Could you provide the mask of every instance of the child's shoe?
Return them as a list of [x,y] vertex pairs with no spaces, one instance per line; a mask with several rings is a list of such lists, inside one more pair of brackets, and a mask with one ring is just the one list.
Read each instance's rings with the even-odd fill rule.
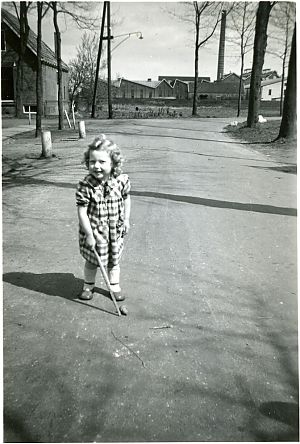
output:
[[79,297],[80,299],[85,300],[91,300],[93,298],[94,288],[90,285],[85,285],[81,294]]

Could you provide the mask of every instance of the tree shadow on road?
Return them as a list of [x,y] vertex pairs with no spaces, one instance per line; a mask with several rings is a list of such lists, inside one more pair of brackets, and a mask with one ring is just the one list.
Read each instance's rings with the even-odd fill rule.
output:
[[269,167],[265,167],[259,166],[249,165],[249,167],[254,168],[267,170],[271,170],[281,172],[292,174],[297,174],[297,165],[285,165],[278,167],[279,166]]
[[214,207],[219,208],[253,212],[269,214],[274,214],[292,216],[297,216],[297,210],[293,208],[284,207],[280,207],[269,205],[250,203],[245,203],[229,201],[210,199],[193,196],[175,195],[173,194],[144,191],[131,191],[132,196],[137,196],[150,197],[175,201],[182,202],[210,207]]
[[268,417],[276,420],[293,427],[298,424],[299,412],[299,408],[296,403],[286,402],[265,402],[260,405],[259,410],[262,414]]
[[5,437],[5,442],[37,442],[35,437],[34,439],[24,423],[23,419],[18,416],[16,412],[10,413],[4,412],[3,417],[3,422]]
[[[3,281],[19,287],[40,293],[52,296],[57,296],[101,311],[110,314],[115,314],[115,313],[93,305],[91,305],[86,301],[80,300],[79,296],[83,286],[83,280],[75,277],[72,273],[47,273],[37,274],[29,272],[9,272],[4,274],[3,275]],[[109,292],[106,290],[95,286],[95,292],[107,298],[110,298]]]
[[272,426],[267,430],[263,430],[259,427],[256,431],[256,440],[263,441],[299,441],[299,406],[295,403],[270,401],[272,402],[263,402],[259,407],[259,412],[266,417],[273,420],[277,423],[281,423],[286,427],[280,431],[278,430],[272,430]]

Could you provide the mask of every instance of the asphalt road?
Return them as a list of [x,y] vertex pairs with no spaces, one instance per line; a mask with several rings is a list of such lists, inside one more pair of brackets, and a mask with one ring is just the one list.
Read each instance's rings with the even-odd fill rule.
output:
[[[228,123],[224,119],[111,121],[87,122],[87,140],[76,140],[76,134],[55,142],[53,148],[56,158],[39,160],[40,145],[36,140],[28,138],[6,141],[3,146],[4,164],[3,188],[4,396],[5,442],[286,441],[298,441],[297,304],[296,231],[296,176],[284,171],[285,162],[279,163],[228,137],[221,129]],[[87,142],[100,132],[104,132],[119,144],[127,159],[125,170],[132,180],[132,227],[127,239],[122,265],[122,288],[127,297],[128,317],[115,317],[113,303],[105,296],[103,280],[98,276],[99,292],[89,304],[76,299],[82,284],[82,262],[77,245],[77,224],[74,194],[76,183],[86,173],[80,162]]]

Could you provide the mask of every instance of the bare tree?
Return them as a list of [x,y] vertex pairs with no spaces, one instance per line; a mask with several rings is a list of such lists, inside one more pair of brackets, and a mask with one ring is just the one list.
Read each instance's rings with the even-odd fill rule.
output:
[[[237,117],[240,117],[241,108],[242,92],[243,80],[245,55],[253,48],[253,41],[255,29],[255,21],[257,5],[251,2],[246,2],[242,3],[237,3],[232,11],[231,18],[231,22],[229,25],[232,29],[234,33],[233,37],[228,39],[233,43],[239,45],[241,66],[240,68],[239,91],[238,96]],[[235,36],[237,33],[238,37],[238,41]]]
[[58,128],[59,130],[63,129],[63,120],[64,118],[63,113],[62,80],[62,70],[61,47],[61,35],[58,20],[58,14],[63,14],[71,18],[79,28],[86,29],[94,29],[97,17],[89,18],[89,12],[94,8],[94,4],[90,2],[61,2],[53,1],[48,3],[53,11],[53,21],[55,30],[56,52],[58,76],[58,107],[59,117]]
[[279,134],[278,139],[282,138],[295,139],[296,137],[297,124],[296,123],[296,57],[296,24],[295,22],[290,56],[289,62],[287,84],[283,108],[283,112]]
[[63,106],[62,81],[62,70],[61,47],[61,38],[60,29],[58,23],[58,16],[57,1],[53,1],[51,4],[53,11],[53,20],[55,31],[56,52],[57,64],[57,68],[58,80],[57,78],[58,86],[58,112],[59,116],[58,129],[61,130],[63,129],[63,122],[64,118],[63,111],[64,113]]
[[261,93],[261,83],[262,71],[267,44],[267,29],[271,10],[275,2],[264,1],[260,1],[257,11],[256,20],[254,46],[252,68],[250,87],[248,109],[247,126],[252,127],[257,123],[258,117]]
[[213,36],[222,17],[222,11],[226,10],[228,15],[234,6],[234,3],[222,2],[212,2],[208,1],[202,2],[192,1],[194,2],[183,2],[181,3],[185,8],[183,13],[179,14],[169,10],[168,13],[177,19],[191,24],[193,28],[195,36],[194,43],[194,85],[193,100],[192,115],[197,116],[198,88],[199,66],[199,51]]
[[47,12],[48,8],[44,9],[44,3],[45,2],[41,1],[36,3],[37,7],[37,63],[36,86],[36,101],[37,107],[36,122],[36,126],[35,137],[38,137],[41,133],[42,120],[43,110],[43,86],[42,63],[42,19]]
[[282,117],[284,93],[284,87],[286,74],[286,70],[289,56],[296,12],[296,7],[295,3],[287,2],[277,2],[272,11],[270,17],[270,23],[269,25],[273,32],[270,35],[270,39],[267,50],[266,52],[275,56],[281,59],[282,63],[281,91],[280,94],[280,115]]
[[17,65],[16,93],[16,117],[21,118],[23,114],[23,99],[24,67],[25,54],[27,46],[29,33],[30,28],[28,22],[28,11],[32,2],[20,1],[20,3],[13,2],[13,3],[20,26],[19,55]]
[[38,137],[41,133],[41,125],[43,109],[42,108],[43,91],[42,78],[42,64],[41,60],[42,32],[42,18],[43,2],[37,2],[37,63],[36,86],[36,94],[37,106],[36,123],[36,127],[35,136]]
[[[200,47],[204,46],[207,42],[214,34],[218,24],[221,20],[221,14],[224,6],[223,2],[199,2],[193,1],[194,13],[195,36],[194,57],[194,83],[193,102],[192,115],[197,116],[198,88],[199,62],[199,51]],[[206,31],[203,37],[200,38],[200,33],[202,20],[206,23],[205,27]],[[207,18],[209,18],[210,25],[207,25]]]
[[[95,78],[98,46],[98,38],[96,34],[89,34],[85,32],[82,37],[81,43],[77,48],[77,53],[76,58],[72,59],[69,63],[70,70],[69,75],[69,90],[71,103],[79,96],[84,99],[89,107],[92,103],[94,82]],[[105,69],[106,64],[105,60],[101,64],[101,69]]]

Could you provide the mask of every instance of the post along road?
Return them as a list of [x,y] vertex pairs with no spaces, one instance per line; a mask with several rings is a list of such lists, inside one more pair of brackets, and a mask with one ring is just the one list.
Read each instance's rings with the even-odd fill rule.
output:
[[[4,143],[3,152],[7,168],[3,178],[4,324],[4,388],[6,441],[56,442],[181,441],[266,441],[297,440],[297,386],[296,176],[285,172],[282,163],[230,138],[223,130],[225,119],[186,119],[178,120],[86,121],[87,140],[56,139],[53,148],[56,158],[39,160],[40,145],[34,138]],[[97,133],[104,133],[119,144],[127,160],[124,169],[132,181],[132,217],[122,262],[122,285],[129,313],[128,317],[113,316],[113,303],[99,292],[89,304],[77,300],[82,283],[82,259],[78,253],[75,187],[86,171],[80,163],[87,144]],[[98,276],[97,287],[104,288],[103,278]]]

